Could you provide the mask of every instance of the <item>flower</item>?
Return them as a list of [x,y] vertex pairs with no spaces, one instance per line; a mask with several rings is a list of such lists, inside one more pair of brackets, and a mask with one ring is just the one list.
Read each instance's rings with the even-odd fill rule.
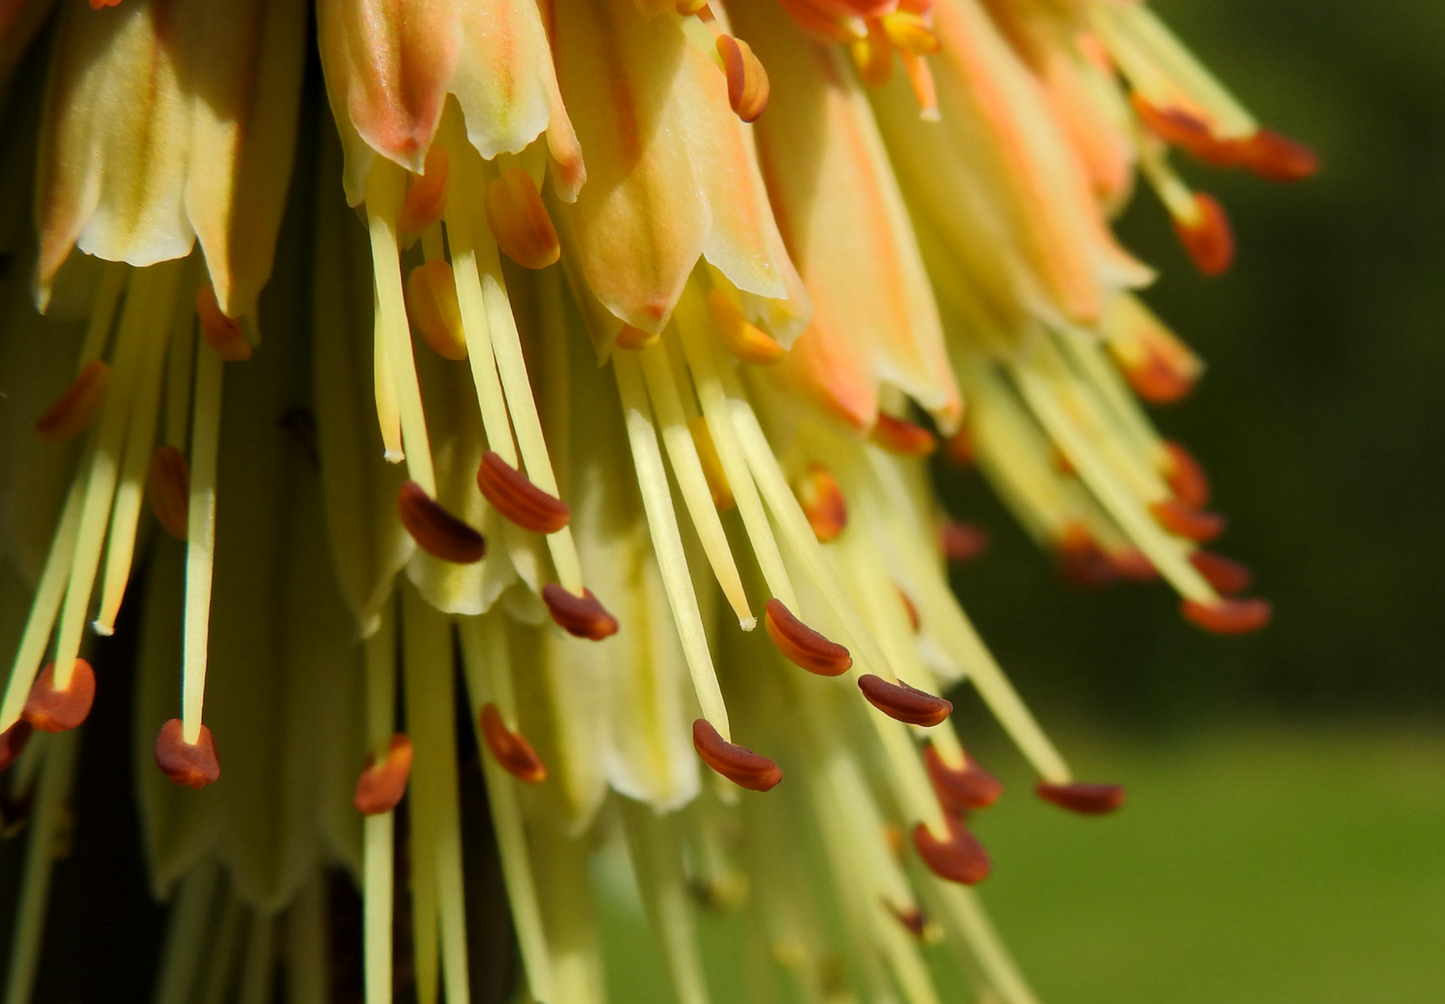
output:
[[[289,0],[33,0],[0,10],[0,77],[9,100],[7,171],[35,172],[34,230],[8,222],[0,353],[3,631],[12,667],[0,701],[4,813],[27,832],[7,1000],[28,998],[84,720],[124,701],[124,662],[95,636],[133,633],[136,794],[152,890],[172,905],[159,997],[180,1000],[234,978],[258,994],[282,971],[294,999],[321,999],[339,922],[324,896],[329,874],[345,872],[363,891],[357,951],[371,1004],[409,983],[421,1001],[472,999],[480,856],[494,838],[526,993],[544,1003],[601,1001],[604,957],[588,863],[621,842],[678,999],[706,1000],[697,911],[749,908],[751,934],[810,1001],[857,993],[935,999],[920,943],[941,939],[969,959],[982,1000],[1032,1000],[970,890],[990,866],[967,821],[1001,792],[953,731],[946,689],[973,686],[1038,773],[1040,797],[1084,815],[1117,809],[1122,788],[1077,782],[948,590],[947,563],[978,551],[980,534],[949,519],[928,485],[929,454],[977,463],[1029,530],[1077,581],[1163,577],[1197,625],[1225,633],[1259,628],[1270,615],[1242,566],[1199,547],[1223,530],[1198,463],[1156,432],[1139,407],[1186,393],[1201,363],[1137,298],[1153,274],[1118,245],[1108,227],[1139,175],[1156,191],[1201,272],[1225,269],[1233,246],[1222,209],[1170,167],[1171,149],[1282,181],[1312,173],[1313,154],[1258,125],[1142,4],[1117,0],[737,0],[727,3],[596,0],[320,0],[314,22],[330,121],[308,62],[306,9]],[[44,97],[14,82],[49,51]]]

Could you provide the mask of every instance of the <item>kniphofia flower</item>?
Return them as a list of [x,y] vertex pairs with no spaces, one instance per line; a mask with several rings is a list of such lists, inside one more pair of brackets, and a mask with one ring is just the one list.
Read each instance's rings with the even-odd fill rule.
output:
[[[520,970],[505,994],[560,1004],[602,1001],[605,963],[591,873],[622,845],[678,1000],[706,1001],[697,912],[748,911],[750,937],[805,1000],[936,1000],[920,945],[940,939],[966,959],[983,1000],[1032,1000],[969,889],[990,867],[966,819],[1000,794],[952,728],[948,689],[975,688],[1039,775],[1038,795],[1076,813],[1112,811],[1123,789],[1077,782],[948,590],[947,563],[976,551],[978,532],[951,520],[929,487],[929,454],[978,464],[1032,535],[1080,581],[1161,577],[1181,595],[1184,616],[1214,632],[1253,630],[1269,618],[1243,567],[1200,547],[1223,529],[1196,461],[1156,432],[1140,407],[1186,393],[1201,363],[1138,299],[1152,275],[1109,231],[1139,175],[1157,193],[1201,272],[1225,269],[1233,247],[1222,209],[1170,166],[1174,150],[1281,181],[1313,171],[1310,151],[1260,127],[1142,4],[1125,0],[550,0],[319,0],[313,25],[299,0],[11,0],[0,7],[0,88],[5,96],[4,328],[0,328],[0,638],[12,666],[0,702],[5,827],[25,844],[6,1001],[28,999],[68,809],[85,718],[131,702],[136,794],[152,890],[170,907],[157,999],[182,1002],[233,983],[264,1000],[278,975],[292,1000],[326,1000],[330,970],[361,959],[366,999],[468,1000],[482,976],[476,871],[495,840]],[[359,931],[325,891],[338,873],[362,890]],[[95,639],[131,632],[129,661]]]

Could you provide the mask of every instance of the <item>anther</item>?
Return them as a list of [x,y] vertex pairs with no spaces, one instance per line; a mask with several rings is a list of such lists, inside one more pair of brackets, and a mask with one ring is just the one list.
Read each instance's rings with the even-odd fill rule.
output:
[[1210,603],[1192,600],[1184,600],[1181,605],[1181,612],[1186,619],[1207,631],[1227,635],[1249,633],[1265,626],[1272,617],[1272,606],[1267,600],[1255,599],[1220,599]]
[[629,324],[623,324],[615,340],[616,346],[626,350],[639,350],[657,344],[661,339],[660,333],[649,332],[645,330]]
[[618,630],[618,622],[586,588],[582,597],[576,596],[557,583],[549,583],[542,588],[542,597],[555,623],[564,630],[577,637],[598,641],[615,634]]
[[887,34],[878,19],[874,18],[867,21],[867,33],[848,42],[850,52],[861,79],[867,86],[875,88],[885,86],[892,74],[893,50]]
[[13,765],[23,752],[32,737],[34,729],[30,723],[22,719],[0,734],[0,772],[3,772]]
[[705,417],[700,415],[689,421],[689,429],[715,506],[719,512],[725,512],[735,508],[736,502]]
[[988,535],[981,529],[970,524],[949,520],[940,529],[940,546],[945,559],[950,562],[963,562],[971,560],[980,555],[988,546]]
[[938,52],[941,44],[930,28],[918,14],[899,10],[883,15],[880,22],[890,44],[901,52],[913,55],[926,55]]
[[560,243],[556,230],[534,182],[525,169],[515,167],[503,171],[500,176],[489,183],[485,197],[487,221],[497,245],[516,263],[530,269],[542,269],[556,262],[560,256]]
[[185,541],[188,535],[188,511],[190,488],[190,474],[186,458],[177,447],[167,445],[157,449],[150,460],[146,483],[146,497],[156,518],[165,530],[178,540]]
[[1114,812],[1123,804],[1126,790],[1120,785],[1076,782],[1066,783],[1039,782],[1034,790],[1041,799],[1080,815],[1100,815]]
[[485,742],[492,755],[503,768],[523,782],[529,784],[535,784],[547,779],[547,768],[524,736],[507,728],[497,707],[490,702],[481,709],[480,724]]
[[853,666],[851,656],[846,647],[830,640],[801,621],[778,599],[770,598],[767,603],[764,621],[766,632],[784,656],[799,667],[821,676],[839,676]]
[[996,802],[1003,792],[1002,784],[965,752],[962,768],[949,768],[931,743],[924,748],[924,762],[938,800],[946,810],[965,811],[987,808]]
[[87,718],[93,703],[96,683],[93,669],[86,659],[76,658],[65,690],[55,687],[55,663],[47,664],[33,683],[22,712],[24,720],[37,730],[54,733],[70,730],[80,725]]
[[775,363],[783,356],[785,351],[779,343],[760,328],[749,321],[727,293],[720,289],[715,288],[708,294],[707,303],[710,316],[725,346],[732,355],[744,362],[763,365]]
[[942,879],[972,886],[987,877],[991,869],[991,863],[983,847],[961,822],[949,819],[950,835],[948,840],[940,840],[922,822],[916,825],[912,834],[914,846],[929,869]]
[[770,92],[768,76],[763,66],[746,42],[723,33],[716,40],[716,46],[726,77],[729,103],[738,118],[744,122],[753,122],[766,110]]
[[914,688],[902,682],[891,683],[873,674],[864,674],[858,679],[858,684],[866,699],[876,708],[888,716],[904,723],[926,727],[936,726],[945,720],[953,710],[952,704],[947,700]]
[[743,788],[755,791],[767,791],[776,786],[783,778],[783,773],[774,761],[747,748],[724,740],[713,725],[705,717],[694,720],[692,731],[695,750],[704,763],[719,774]]
[[793,483],[795,494],[819,543],[830,543],[841,534],[847,523],[847,506],[836,479],[828,469],[818,464],[809,464],[804,474]]
[[122,1],[120,0],[89,0],[91,8],[97,11],[116,6]]
[[947,439],[945,446],[945,455],[950,462],[961,467],[971,466],[975,460],[975,447],[972,433],[967,426],[963,426]]
[[568,525],[570,510],[564,502],[539,488],[516,469],[512,467],[498,454],[489,450],[484,453],[477,477],[478,486],[482,494],[502,516],[525,530],[546,534],[553,533]]
[[422,175],[412,177],[396,221],[396,230],[403,236],[407,237],[418,234],[442,218],[446,202],[446,187],[449,171],[449,161],[445,150],[440,143],[433,143],[426,155]]
[[1096,588],[1111,584],[1117,577],[1117,569],[1114,563],[1098,545],[1086,528],[1076,522],[1066,527],[1056,543],[1060,572],[1063,578],[1074,585]]
[[183,724],[180,719],[174,718],[167,721],[159,732],[155,747],[155,759],[158,766],[173,783],[199,789],[217,781],[220,776],[220,767],[213,736],[209,728],[202,724],[197,742],[193,746],[185,741]]
[[936,437],[929,431],[911,422],[880,412],[872,433],[873,441],[889,452],[906,456],[927,456],[934,451],[937,445]]
[[415,541],[424,551],[443,560],[459,564],[468,564],[480,561],[486,554],[485,540],[479,532],[446,510],[434,500],[415,481],[406,481],[399,492],[397,506],[402,524]]
[[901,586],[895,586],[896,592],[909,622],[911,631],[916,634],[921,630],[921,620],[916,605],[910,597]]
[[1145,401],[1154,404],[1167,404],[1180,400],[1192,390],[1197,376],[1174,364],[1169,357],[1155,347],[1146,343],[1141,346],[1138,357],[1124,359],[1116,356],[1125,377],[1136,394]]
[[906,909],[899,907],[891,901],[885,899],[885,905],[895,918],[914,936],[923,940],[928,927],[927,917],[919,907],[913,906]]
[[434,259],[412,269],[407,279],[405,297],[408,317],[412,327],[438,355],[448,360],[459,361],[467,358],[467,348],[452,266],[444,259]]
[[1210,585],[1217,592],[1226,596],[1234,596],[1247,590],[1252,583],[1253,573],[1248,567],[1239,562],[1215,553],[1203,551],[1195,551],[1189,557],[1190,563]]
[[1319,165],[1318,155],[1309,147],[1267,129],[1258,129],[1255,134],[1241,144],[1241,163],[1262,179],[1274,181],[1290,181],[1301,180],[1315,174]]
[[1214,539],[1224,532],[1228,520],[1221,514],[1194,508],[1177,498],[1170,498],[1151,504],[1149,510],[1159,524],[1171,533],[1202,543]]
[[356,785],[353,798],[354,807],[364,815],[378,815],[393,811],[405,792],[413,759],[413,746],[405,734],[397,733],[391,737],[386,754],[378,764],[374,757],[369,757]]
[[1191,218],[1175,217],[1172,222],[1176,234],[1200,273],[1209,277],[1220,274],[1229,268],[1234,256],[1234,240],[1228,220],[1220,204],[1212,197],[1203,193],[1194,193],[1194,211]]
[[1207,505],[1211,496],[1211,487],[1207,476],[1202,466],[1185,448],[1176,442],[1170,441],[1165,443],[1167,453],[1164,465],[1163,475],[1170,489],[1179,500],[1186,505],[1197,509]]
[[203,339],[224,360],[230,362],[241,362],[249,359],[254,351],[246,339],[239,321],[224,314],[220,309],[213,286],[206,282],[197,291],[195,306]]
[[38,419],[35,427],[42,440],[53,443],[68,440],[87,430],[98,413],[110,376],[110,367],[103,360],[97,359],[86,364],[72,384]]
[[1117,578],[1138,582],[1150,582],[1159,579],[1158,569],[1140,549],[1132,545],[1125,545],[1118,550],[1104,553]]

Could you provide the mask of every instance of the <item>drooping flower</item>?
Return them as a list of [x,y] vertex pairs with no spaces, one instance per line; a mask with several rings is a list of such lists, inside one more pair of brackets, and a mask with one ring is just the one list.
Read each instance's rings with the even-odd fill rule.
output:
[[[12,662],[0,700],[0,810],[26,842],[6,1000],[29,998],[82,728],[127,686],[95,637],[134,631],[133,755],[149,882],[171,917],[156,998],[181,1001],[232,982],[263,999],[279,975],[293,1000],[327,1000],[338,960],[361,958],[366,999],[473,1000],[480,857],[494,840],[521,969],[507,996],[568,1004],[605,999],[593,865],[622,845],[677,999],[707,1000],[697,912],[748,909],[750,934],[806,999],[937,999],[920,945],[940,939],[968,959],[982,1000],[1033,1000],[970,892],[990,865],[967,820],[1001,793],[952,728],[949,688],[973,686],[1039,774],[1038,796],[1083,815],[1117,809],[1122,788],[1077,782],[948,590],[947,563],[977,552],[980,534],[949,518],[929,487],[929,454],[977,463],[1035,538],[1079,581],[1163,577],[1195,624],[1224,633],[1259,628],[1270,616],[1243,566],[1200,548],[1223,529],[1200,466],[1140,409],[1187,393],[1202,364],[1138,299],[1152,275],[1110,233],[1139,173],[1157,194],[1201,272],[1227,268],[1233,245],[1222,210],[1169,166],[1171,149],[1282,181],[1313,172],[1311,152],[1259,126],[1142,4],[1120,0],[682,0],[320,0],[314,22],[321,74],[309,72],[307,11],[297,0],[21,0],[0,9],[6,176],[34,178],[34,209],[6,207],[0,362],[0,648]],[[361,930],[348,933],[325,894],[338,871],[362,890]],[[20,85],[24,62],[48,65],[45,91]]]

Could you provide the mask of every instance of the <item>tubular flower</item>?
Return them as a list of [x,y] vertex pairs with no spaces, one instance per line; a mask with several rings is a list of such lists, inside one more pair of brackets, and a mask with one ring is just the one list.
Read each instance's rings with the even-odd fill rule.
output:
[[[552,0],[319,0],[313,26],[298,0],[20,0],[0,6],[5,179],[33,179],[34,203],[0,211],[0,654],[0,817],[20,867],[5,1001],[27,1001],[36,983],[52,870],[89,829],[77,775],[118,759],[80,751],[128,732],[148,885],[168,916],[155,999],[322,999],[603,1001],[608,954],[595,875],[629,874],[678,1001],[706,1002],[704,911],[742,914],[763,960],[805,1000],[938,999],[921,946],[940,940],[969,961],[981,1000],[1033,1001],[970,890],[991,867],[967,820],[1002,791],[961,743],[945,692],[974,687],[1038,774],[1037,796],[1081,815],[1116,810],[1121,787],[1077,782],[948,589],[947,562],[977,553],[983,534],[949,518],[929,486],[929,454],[977,464],[1031,533],[1077,582],[1165,578],[1196,625],[1225,634],[1260,628],[1270,615],[1243,566],[1201,548],[1223,530],[1200,465],[1141,410],[1188,392],[1203,364],[1138,298],[1153,274],[1118,245],[1109,226],[1142,175],[1203,273],[1227,268],[1233,244],[1222,209],[1170,167],[1172,150],[1281,181],[1313,172],[1312,152],[1260,126],[1141,3],[1112,0]],[[44,64],[44,92],[18,82]]]

